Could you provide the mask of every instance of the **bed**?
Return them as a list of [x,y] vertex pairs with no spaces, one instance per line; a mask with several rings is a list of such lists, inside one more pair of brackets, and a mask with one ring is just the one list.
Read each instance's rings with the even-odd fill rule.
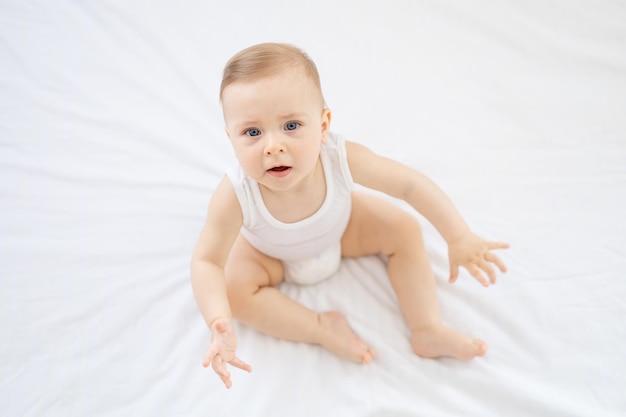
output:
[[[614,417],[626,415],[626,10],[621,2],[606,0],[495,2],[420,1],[260,2],[20,1],[0,1],[0,416],[378,416],[572,416]],[[303,48],[317,62],[327,103],[333,112],[332,130],[429,175],[447,192],[477,234],[512,244],[500,254],[510,270],[485,290],[464,271],[456,285],[448,285],[447,246],[432,227],[420,217],[436,277],[443,319],[447,324],[489,342],[487,356],[469,361],[421,359],[412,353],[406,328],[386,276],[384,258],[344,259],[337,274],[311,287],[283,283],[280,290],[315,310],[337,310],[347,315],[353,328],[376,352],[376,361],[366,366],[347,362],[316,346],[275,340],[238,323],[239,356],[254,367],[251,374],[233,369],[233,387],[227,391],[213,372],[200,366],[210,335],[193,301],[188,264],[213,190],[235,160],[223,129],[218,90],[223,64],[239,49],[263,41],[289,42]]]

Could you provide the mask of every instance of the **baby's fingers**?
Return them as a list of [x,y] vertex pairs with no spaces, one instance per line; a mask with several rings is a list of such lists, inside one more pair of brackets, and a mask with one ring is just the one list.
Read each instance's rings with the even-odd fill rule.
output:
[[230,372],[227,371],[226,366],[222,359],[220,355],[213,357],[212,365],[213,369],[218,375],[226,387],[229,388],[233,385],[230,379]]
[[239,359],[239,358],[236,357],[230,361],[229,362],[230,365],[248,372],[251,372],[252,369],[250,365]]
[[496,265],[500,271],[504,273],[505,272],[507,271],[507,268],[503,261],[496,255],[492,252],[489,252],[485,255],[485,259],[490,262]]
[[456,264],[452,264],[450,268],[450,272],[449,283],[452,284],[458,279],[459,271],[459,266]]
[[485,277],[481,271],[481,269],[476,265],[474,264],[467,267],[468,272],[478,281],[485,287],[487,287],[490,285],[488,280]]
[[213,359],[216,355],[217,352],[212,348],[209,348],[205,353],[204,358],[203,356],[202,366],[206,368],[206,367],[210,366]]
[[496,274],[494,269],[488,262],[482,261],[480,264],[480,269],[486,273],[489,278],[489,280],[491,284],[495,284],[496,280]]
[[489,250],[506,249],[507,249],[511,246],[507,243],[503,242],[487,242],[487,246]]

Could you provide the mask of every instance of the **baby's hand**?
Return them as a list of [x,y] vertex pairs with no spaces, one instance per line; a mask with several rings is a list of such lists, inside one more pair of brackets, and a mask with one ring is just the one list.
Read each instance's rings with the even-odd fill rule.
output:
[[205,354],[202,365],[205,367],[212,365],[213,369],[218,375],[226,387],[229,388],[233,385],[230,379],[230,373],[226,368],[227,363],[240,369],[250,372],[252,367],[236,357],[235,352],[237,345],[237,338],[231,318],[218,318],[211,324],[212,340],[210,345]]
[[[506,272],[506,267],[499,257],[492,252],[492,250],[499,249],[507,249],[510,245],[507,243],[486,241],[473,233],[469,233],[462,238],[450,244],[448,249],[449,253],[450,269],[450,275],[449,282],[453,283],[457,280],[459,272],[459,266],[463,267],[477,280],[485,287],[495,283],[496,279],[496,274],[492,264],[495,264],[502,273]],[[490,278],[486,279],[485,274]]]

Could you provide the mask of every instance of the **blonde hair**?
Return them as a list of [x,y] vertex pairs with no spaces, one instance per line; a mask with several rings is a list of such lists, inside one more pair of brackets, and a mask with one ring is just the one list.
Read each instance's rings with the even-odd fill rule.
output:
[[263,78],[277,75],[286,70],[295,69],[301,70],[305,76],[311,80],[319,91],[323,103],[324,102],[319,74],[316,65],[308,55],[300,49],[290,44],[276,43],[261,43],[247,48],[234,55],[227,63],[224,69],[220,90],[220,102],[222,99],[225,88],[234,83],[254,81]]

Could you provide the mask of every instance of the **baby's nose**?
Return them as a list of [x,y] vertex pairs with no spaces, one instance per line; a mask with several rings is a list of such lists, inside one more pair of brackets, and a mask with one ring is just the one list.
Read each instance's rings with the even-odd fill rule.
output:
[[272,135],[270,135],[265,139],[267,139],[265,149],[265,154],[269,156],[278,153],[284,153],[285,151],[285,147],[283,143],[279,139]]

